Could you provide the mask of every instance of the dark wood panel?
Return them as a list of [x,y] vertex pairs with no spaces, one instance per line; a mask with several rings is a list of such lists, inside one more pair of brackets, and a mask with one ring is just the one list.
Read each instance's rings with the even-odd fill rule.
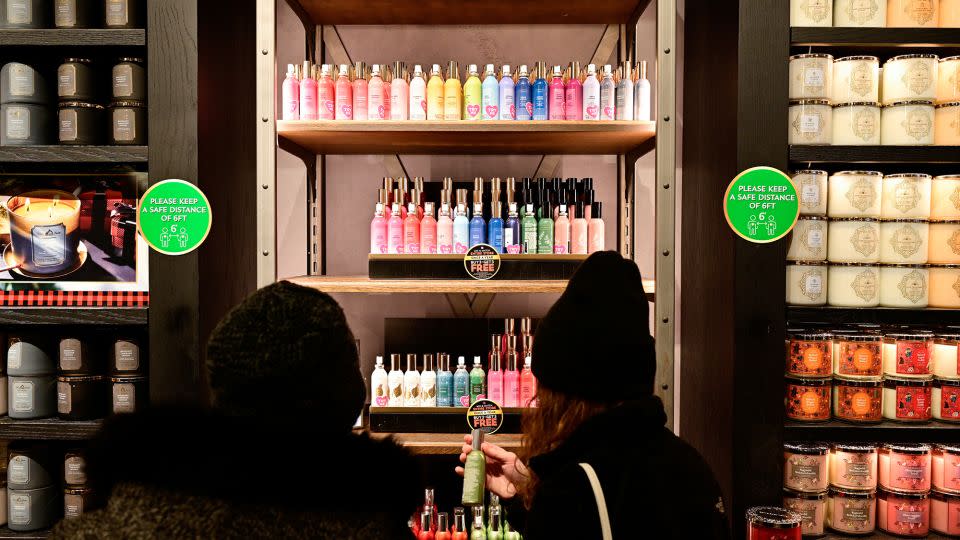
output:
[[940,325],[960,325],[960,310],[930,308],[914,310],[890,308],[875,308],[801,307],[794,306],[787,309],[787,317],[791,324],[800,323],[848,324],[855,323],[865,323],[919,325],[935,326]]
[[0,308],[0,325],[145,325],[148,321],[148,308],[52,308],[5,308]]
[[784,434],[786,440],[797,441],[858,442],[916,442],[939,443],[960,443],[960,426],[935,422],[924,424],[911,424],[888,422],[872,425],[860,425],[834,421],[823,423],[809,423],[789,422],[785,423]]
[[34,420],[16,420],[4,416],[0,421],[0,440],[82,440],[91,438],[99,429],[101,421],[65,421],[54,418]]
[[6,527],[0,527],[0,539],[18,539],[22,540],[35,539],[39,540],[47,538],[51,532],[47,529],[36,531],[24,532],[12,531]]
[[800,163],[899,163],[922,164],[932,163],[945,164],[960,164],[960,147],[952,146],[802,146],[794,145],[789,148],[789,158],[791,162]]
[[926,47],[960,47],[960,29],[954,28],[869,28],[795,27],[790,30],[792,46],[831,46],[835,47],[852,46],[874,46],[878,47],[897,46]]
[[146,44],[146,33],[144,29],[6,29],[0,31],[0,46],[16,46],[71,47],[82,46],[86,47],[119,46],[142,46]]
[[60,145],[47,145],[45,146],[0,146],[0,163],[146,163],[148,156],[148,150],[146,146],[82,146]]

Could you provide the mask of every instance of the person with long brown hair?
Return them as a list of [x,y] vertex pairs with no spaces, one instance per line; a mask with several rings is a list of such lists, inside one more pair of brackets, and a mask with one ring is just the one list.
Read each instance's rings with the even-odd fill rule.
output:
[[[728,539],[730,533],[719,486],[701,455],[665,428],[666,417],[661,400],[652,394],[656,367],[654,343],[649,331],[649,309],[637,265],[613,251],[595,253],[583,263],[535,332],[532,369],[538,380],[537,408],[530,408],[523,418],[523,444],[519,456],[486,441],[481,448],[486,457],[486,487],[503,500],[517,500],[520,504],[512,504],[511,525],[521,524],[525,540],[568,538],[582,540],[597,538]],[[467,434],[460,459],[464,463],[473,439]]]

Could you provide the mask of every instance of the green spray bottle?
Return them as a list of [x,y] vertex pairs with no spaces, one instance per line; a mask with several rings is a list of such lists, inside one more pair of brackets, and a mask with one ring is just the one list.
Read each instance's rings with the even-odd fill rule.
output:
[[470,403],[471,405],[479,399],[486,399],[486,376],[480,362],[481,362],[480,356],[475,356],[472,370],[470,372]]
[[554,220],[552,219],[553,213],[552,205],[548,202],[543,205],[542,216],[538,223],[538,239],[537,254],[552,254],[554,246]]
[[485,457],[481,449],[485,432],[479,429],[475,429],[471,431],[472,437],[472,448],[466,459],[464,466],[464,479],[462,495],[462,504],[466,506],[474,506],[483,504],[485,491]]
[[521,222],[522,235],[523,253],[530,254],[537,254],[537,220],[534,211],[534,204],[526,204],[523,218]]
[[473,515],[473,521],[470,536],[470,540],[487,540],[487,534],[483,519],[483,512],[484,510],[482,504],[479,506],[472,507]]

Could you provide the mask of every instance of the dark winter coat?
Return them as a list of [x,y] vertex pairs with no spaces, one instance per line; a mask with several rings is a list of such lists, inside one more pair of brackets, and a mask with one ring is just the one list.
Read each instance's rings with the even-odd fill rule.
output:
[[706,540],[731,538],[719,487],[709,467],[695,450],[664,427],[666,419],[660,398],[651,397],[640,401],[632,401],[587,420],[555,450],[530,459],[529,467],[539,476],[540,484],[527,514],[524,540],[567,538],[585,540],[601,538],[601,527],[595,498],[588,479],[579,463],[588,463],[595,469],[604,492],[614,539],[689,539]]
[[52,538],[246,538],[324,538],[349,539],[410,538],[407,520],[423,496],[419,464],[396,444],[349,433],[325,435],[307,421],[285,424],[278,418],[255,420],[225,417],[197,411],[169,411],[125,416],[108,422],[89,448],[87,475],[96,491],[110,495],[106,507],[60,523],[53,531]]

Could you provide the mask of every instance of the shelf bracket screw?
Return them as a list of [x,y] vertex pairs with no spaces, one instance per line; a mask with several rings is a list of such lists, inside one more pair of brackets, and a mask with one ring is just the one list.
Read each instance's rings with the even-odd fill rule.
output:
[[664,189],[668,189],[670,188],[670,184],[664,184],[663,187]]
[[663,323],[669,323],[669,317],[663,317],[662,320]]
[[262,189],[267,190],[269,188],[268,184],[262,184]]
[[266,117],[262,117],[262,122],[266,123],[267,121],[268,123],[268,118]]
[[671,53],[671,49],[669,48],[665,48],[664,51],[665,54],[669,54]]
[[268,49],[262,49],[262,51],[261,51],[263,55],[267,55],[268,53]]
[[664,116],[664,118],[663,118],[665,122],[669,122],[670,120],[670,116]]
[[665,257],[670,255],[670,251],[668,250],[664,250],[662,253],[663,257],[664,255]]
[[661,389],[665,391],[669,389],[669,385],[667,384],[662,384],[661,387]]
[[262,252],[263,256],[269,256],[270,251],[265,250]]

